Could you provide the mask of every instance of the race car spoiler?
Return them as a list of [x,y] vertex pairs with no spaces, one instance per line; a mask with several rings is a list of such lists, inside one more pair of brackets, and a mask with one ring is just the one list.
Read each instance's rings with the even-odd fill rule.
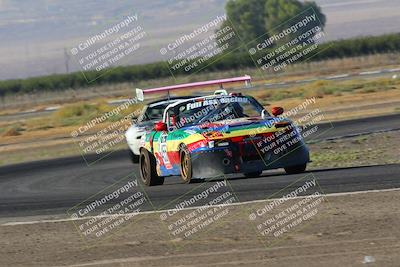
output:
[[200,87],[215,85],[219,85],[222,89],[224,84],[243,82],[245,82],[246,87],[250,84],[251,80],[251,76],[247,75],[244,76],[225,79],[213,80],[208,81],[200,82],[189,83],[162,87],[143,90],[137,88],[136,91],[136,96],[139,101],[144,101],[144,94],[148,94],[164,92],[168,92],[168,96],[170,91],[174,90],[185,89]]

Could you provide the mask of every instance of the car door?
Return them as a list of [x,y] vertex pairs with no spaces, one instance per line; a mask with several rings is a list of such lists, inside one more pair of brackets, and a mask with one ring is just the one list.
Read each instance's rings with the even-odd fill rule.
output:
[[161,165],[165,167],[167,170],[171,170],[173,167],[170,161],[168,153],[168,147],[167,143],[168,137],[168,132],[166,131],[162,132],[161,132],[158,138],[158,148],[159,154],[161,161]]

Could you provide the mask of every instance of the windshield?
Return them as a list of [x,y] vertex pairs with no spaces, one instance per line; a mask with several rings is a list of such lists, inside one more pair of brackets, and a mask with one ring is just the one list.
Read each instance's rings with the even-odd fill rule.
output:
[[227,97],[214,98],[210,99],[204,98],[196,99],[179,104],[169,111],[169,115],[170,125],[175,126],[179,128],[187,126],[205,123],[209,123],[226,120],[249,117],[261,117],[261,113],[263,108],[260,104],[251,97],[239,96],[225,96]]

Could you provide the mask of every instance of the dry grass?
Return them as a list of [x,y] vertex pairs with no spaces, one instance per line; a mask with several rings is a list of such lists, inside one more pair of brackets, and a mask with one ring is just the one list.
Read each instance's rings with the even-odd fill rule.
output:
[[314,78],[319,76],[326,75],[356,72],[362,69],[363,70],[397,67],[400,60],[400,54],[379,54],[374,55],[341,59],[335,59],[316,62],[305,62],[288,66],[283,73],[263,73],[255,68],[251,68],[236,70],[215,72],[209,73],[205,72],[189,76],[181,76],[143,81],[136,83],[122,83],[107,85],[96,85],[85,88],[70,89],[59,92],[43,92],[34,94],[30,94],[6,96],[0,103],[0,115],[26,110],[34,107],[39,109],[46,106],[92,100],[98,98],[108,99],[109,98],[123,98],[135,96],[134,88],[148,88],[166,85],[212,79],[224,77],[241,76],[244,74],[249,74],[256,80],[271,83],[284,80],[288,81],[300,79]]
[[[377,79],[373,80],[325,81],[314,82],[314,83],[302,86],[294,86],[282,89],[248,90],[246,94],[252,95],[260,101],[263,105],[268,106],[276,105],[289,109],[301,103],[305,98],[318,97],[317,104],[321,108],[326,112],[331,112],[334,119],[348,118],[355,117],[386,114],[396,112],[396,107],[393,103],[400,100],[400,80],[388,79]],[[68,136],[77,126],[81,126],[92,119],[112,110],[115,106],[111,106],[105,103],[104,99],[97,99],[97,104],[93,101],[84,101],[67,105],[48,116],[36,118],[2,122],[0,124],[1,143],[8,143],[11,139],[6,137],[15,137],[19,139],[17,135],[22,135],[26,140],[33,136],[40,139],[48,137],[56,138],[60,136]],[[131,105],[131,106],[120,114],[112,117],[107,120],[104,125],[99,125],[100,128],[108,123],[119,120],[124,116],[135,112],[143,106],[141,104]]]
[[[357,105],[379,103],[387,101],[400,100],[400,80],[386,79],[377,79],[365,81],[361,80],[349,81],[319,81],[303,86],[297,86],[281,89],[250,90],[245,93],[256,97],[264,106],[273,105],[280,105],[286,108],[292,108],[294,104],[298,104],[306,98],[317,97],[319,105],[326,109],[331,109],[333,103],[342,107],[351,106],[352,102],[357,99]],[[76,126],[82,125],[91,120],[115,108],[105,103],[104,99],[98,99],[95,101],[84,101],[73,104],[69,104],[60,109],[49,116],[36,118],[27,120],[11,121],[0,123],[0,127],[4,130],[0,132],[3,136],[12,136],[11,129],[17,129],[14,131],[25,135],[31,132],[63,127]],[[120,114],[109,118],[108,122],[119,120],[124,116],[136,111],[143,106],[138,104],[132,106],[125,110]],[[355,105],[353,112],[358,112]],[[4,135],[7,130],[9,134]],[[329,101],[322,100],[327,98]]]
[[[14,136],[22,134],[27,135],[35,134],[37,132],[48,131],[50,136],[58,133],[50,130],[57,128],[65,134],[69,133],[77,127],[83,125],[93,119],[113,110],[116,106],[111,106],[102,101],[97,103],[89,101],[72,104],[68,104],[50,115],[42,117],[30,119],[25,119],[13,121],[0,122],[0,135],[4,137],[10,136]],[[135,113],[142,108],[142,104],[136,104],[130,106],[114,116],[109,117],[107,121],[103,123],[100,127],[104,127],[109,123],[119,120],[130,114]],[[16,134],[11,134],[13,129]],[[97,130],[96,126],[93,130]]]
[[385,164],[400,163],[400,149],[395,148],[400,141],[399,131],[392,131],[394,132],[379,133],[338,140],[324,141],[309,145],[311,153],[311,162],[308,169],[321,168],[346,167]]
[[12,127],[5,129],[3,133],[2,132],[2,136],[6,137],[9,136],[16,136],[21,135],[21,134],[18,128]]
[[400,79],[382,78],[370,80],[359,80],[331,81],[323,80],[300,86],[296,85],[286,88],[277,90],[277,89],[249,91],[250,94],[267,103],[267,102],[285,100],[296,98],[311,98],[309,97],[323,98],[329,96],[339,96],[353,94],[351,95],[362,94],[366,94],[378,92],[381,93],[389,90],[400,89]]

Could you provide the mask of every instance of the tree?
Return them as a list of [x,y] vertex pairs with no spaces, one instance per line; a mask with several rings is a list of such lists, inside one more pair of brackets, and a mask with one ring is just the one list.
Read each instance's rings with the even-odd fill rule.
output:
[[[290,27],[307,14],[316,14],[318,20],[318,24],[323,28],[326,22],[326,18],[319,7],[315,2],[301,2],[297,0],[229,0],[226,5],[227,21],[226,20],[222,26],[222,28],[232,24],[239,37],[232,40],[230,44],[236,47],[241,46],[244,48],[243,44],[246,44],[262,36],[264,39],[274,34],[278,33],[286,27]],[[308,27],[300,28],[297,34],[300,34],[310,29]]]
[[[316,20],[306,26],[299,28],[296,34],[298,36],[310,30],[316,26],[320,26],[322,31],[324,27],[326,22],[326,17],[321,11],[318,5],[314,2],[300,2],[297,0],[267,0],[265,4],[265,29],[270,35],[274,34],[278,34],[279,32],[292,26],[307,16],[316,15]],[[293,36],[289,36],[288,38],[282,39],[280,43],[286,42],[293,38]]]

